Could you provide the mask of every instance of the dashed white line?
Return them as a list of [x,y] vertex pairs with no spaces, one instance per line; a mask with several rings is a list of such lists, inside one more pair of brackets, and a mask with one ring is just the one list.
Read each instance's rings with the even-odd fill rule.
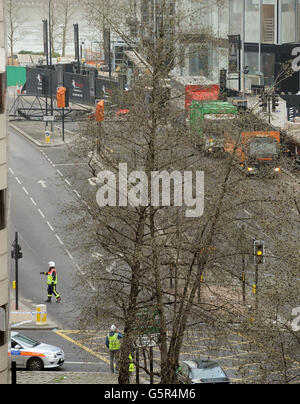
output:
[[78,190],[73,189],[75,190],[73,190],[76,195],[80,198],[81,198],[81,195],[76,191]]
[[38,211],[43,218],[45,218],[45,216],[41,210],[42,209],[38,209]]
[[13,175],[14,175],[14,171],[10,168],[9,169],[10,173]]
[[22,184],[18,177],[15,177],[16,181],[21,185]]
[[47,224],[51,231],[54,231],[54,229],[51,224],[47,221]]
[[67,248],[66,251],[66,252],[69,257],[69,258],[73,260],[74,259],[72,255],[71,254]]
[[26,188],[24,187],[23,186],[23,191],[27,194],[25,195],[29,195],[29,194]]
[[76,264],[77,269],[78,269],[81,274],[81,275],[85,275],[85,272],[83,272],[78,264]]
[[60,244],[63,245],[64,244],[60,237],[56,234],[57,235],[55,235]]
[[34,206],[38,206],[37,205],[34,199],[32,197],[30,198],[32,202],[34,205]]
[[62,172],[58,169],[56,170],[58,174],[62,177],[63,177],[63,176]]
[[91,288],[95,293],[96,289],[96,288],[92,285],[90,281],[88,281],[88,283]]
[[65,181],[70,187],[71,185],[71,184],[66,178]]

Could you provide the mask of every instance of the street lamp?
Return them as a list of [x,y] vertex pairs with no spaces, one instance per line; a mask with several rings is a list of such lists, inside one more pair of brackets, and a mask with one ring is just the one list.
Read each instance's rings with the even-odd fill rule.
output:
[[[52,30],[50,29],[54,28],[51,26],[51,4],[52,6],[51,0],[49,0],[49,46],[50,50],[49,51],[50,69],[50,81],[49,86],[50,84],[50,90],[51,108],[51,116],[53,116],[53,103],[52,84]],[[53,121],[51,121],[51,132],[53,132]]]

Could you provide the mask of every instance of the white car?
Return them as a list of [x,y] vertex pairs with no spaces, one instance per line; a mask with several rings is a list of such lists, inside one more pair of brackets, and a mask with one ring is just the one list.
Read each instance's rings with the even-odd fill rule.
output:
[[18,368],[26,368],[31,371],[40,371],[46,369],[56,368],[61,367],[64,363],[64,352],[60,348],[50,345],[38,342],[28,337],[17,332],[11,332],[11,348],[9,352],[9,356],[11,356],[11,360],[15,362]]

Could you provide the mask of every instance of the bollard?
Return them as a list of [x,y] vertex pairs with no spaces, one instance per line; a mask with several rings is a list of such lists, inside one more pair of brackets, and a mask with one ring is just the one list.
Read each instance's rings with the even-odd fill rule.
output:
[[45,142],[49,144],[50,142],[50,133],[51,132],[47,131],[45,133]]
[[39,325],[45,325],[47,322],[47,306],[45,305],[40,305],[36,306],[36,324]]

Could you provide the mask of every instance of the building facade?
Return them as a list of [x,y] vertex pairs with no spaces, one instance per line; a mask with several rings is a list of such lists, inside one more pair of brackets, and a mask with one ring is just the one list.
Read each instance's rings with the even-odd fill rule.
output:
[[[285,63],[293,58],[292,51],[295,47],[295,45],[300,43],[300,0],[230,0],[229,5],[229,35],[240,35],[242,43],[242,56],[241,65],[249,67],[249,72],[245,77],[243,81],[246,89],[250,89],[252,84],[261,84],[267,86],[272,86],[276,83]],[[297,92],[299,89],[299,82],[298,78],[294,77],[287,80],[280,86],[280,90],[284,92]]]
[[9,331],[8,327],[9,305],[8,258],[8,241],[7,218],[7,149],[6,126],[5,101],[6,79],[5,71],[6,67],[5,36],[3,5],[3,0],[0,0],[0,384],[8,384],[9,378],[8,343],[8,335]]
[[164,21],[164,35],[173,53],[169,52],[170,59],[173,59],[172,73],[176,76],[188,77],[191,76],[204,76],[208,78],[212,81],[218,81],[220,68],[224,68],[227,58],[228,44],[227,46],[228,26],[228,0],[205,0],[201,1],[191,0],[131,0],[131,13],[132,27],[131,34],[135,34],[137,38],[148,38],[153,40],[155,35],[159,36],[159,26],[163,18]]

